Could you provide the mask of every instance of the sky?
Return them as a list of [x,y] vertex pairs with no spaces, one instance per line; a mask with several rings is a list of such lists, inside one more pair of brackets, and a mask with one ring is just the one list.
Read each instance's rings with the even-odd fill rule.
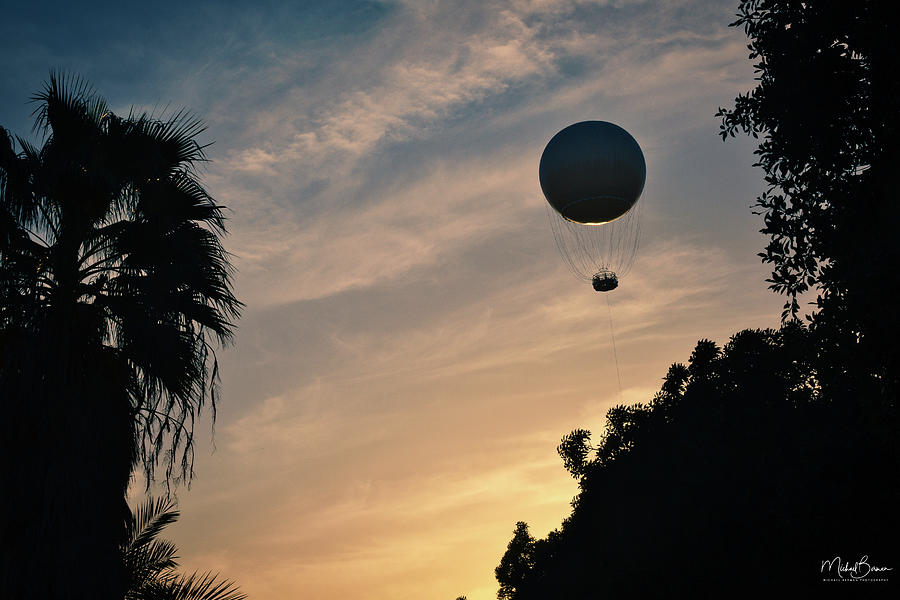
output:
[[[750,206],[765,184],[753,164],[753,139],[720,140],[715,112],[755,85],[743,32],[729,27],[737,2],[690,0],[345,1],[335,2],[159,2],[110,5],[40,2],[4,7],[0,30],[0,125],[28,138],[31,130],[29,97],[40,89],[51,68],[80,74],[94,84],[119,114],[134,108],[164,115],[184,106],[209,124],[200,140],[212,143],[203,181],[214,198],[229,208],[228,250],[234,254],[236,294],[247,306],[233,346],[220,352],[222,394],[213,438],[209,419],[200,422],[195,479],[177,492],[182,519],[166,533],[179,546],[184,569],[213,570],[237,582],[251,598],[413,600],[497,597],[493,573],[519,520],[543,537],[566,517],[577,488],[555,451],[561,437],[576,427],[600,433],[608,407],[652,399],[670,363],[686,361],[697,339],[724,342],[739,329],[777,326],[782,300],[766,289],[767,269],[755,254],[766,244]],[[572,276],[556,252],[536,172],[542,149],[557,130],[580,120],[609,120],[627,129],[643,147],[648,179],[640,202],[643,232],[636,262],[617,290],[603,296]]]

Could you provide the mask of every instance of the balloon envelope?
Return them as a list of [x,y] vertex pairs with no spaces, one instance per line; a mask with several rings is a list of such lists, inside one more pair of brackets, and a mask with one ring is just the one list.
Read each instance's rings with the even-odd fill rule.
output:
[[604,121],[584,121],[569,126],[557,133],[548,143],[541,157],[539,173],[541,187],[549,204],[567,220],[585,224],[603,224],[621,217],[636,203],[642,192],[645,183],[646,169],[643,153],[634,138],[620,126]]

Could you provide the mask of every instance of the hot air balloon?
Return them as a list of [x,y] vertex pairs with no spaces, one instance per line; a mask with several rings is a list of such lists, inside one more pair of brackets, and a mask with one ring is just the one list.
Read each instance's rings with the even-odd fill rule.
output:
[[555,240],[561,256],[576,276],[592,283],[596,291],[609,291],[616,288],[620,277],[626,274],[633,264],[639,240],[640,223],[636,205],[644,187],[646,170],[643,154],[636,140],[623,128],[605,121],[584,121],[568,126],[559,132],[549,141],[542,154],[539,170],[540,185],[550,207],[548,211]]

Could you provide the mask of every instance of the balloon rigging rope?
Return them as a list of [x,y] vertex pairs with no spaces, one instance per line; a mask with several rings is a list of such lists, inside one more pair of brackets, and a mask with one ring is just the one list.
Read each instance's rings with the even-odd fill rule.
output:
[[640,241],[641,233],[641,206],[637,205],[617,220],[600,226],[588,226],[568,221],[548,205],[546,208],[557,250],[570,270],[580,279],[590,281],[595,273],[604,270],[611,270],[621,277],[625,275],[631,270]]
[[[590,281],[596,271],[613,267],[618,269],[617,274],[621,276],[626,274],[633,264],[640,241],[641,227],[640,206],[635,207],[622,217],[599,228],[572,223],[562,217],[548,205],[547,212],[557,249],[571,271],[582,280]],[[619,392],[621,397],[622,387],[609,293],[606,293],[610,332]]]
[[615,364],[616,368],[617,378],[620,398],[622,394],[622,387],[615,340],[613,326],[612,314],[611,309],[611,304],[608,292],[606,295],[609,314],[610,331]]

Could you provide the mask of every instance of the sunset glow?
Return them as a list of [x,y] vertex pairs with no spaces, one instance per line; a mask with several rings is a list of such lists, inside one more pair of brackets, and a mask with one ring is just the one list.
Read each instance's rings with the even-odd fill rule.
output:
[[[727,27],[734,13],[729,2],[620,0],[455,2],[305,2],[302,7],[208,3],[138,5],[98,16],[64,3],[39,19],[22,7],[0,26],[5,61],[0,98],[6,128],[30,132],[30,106],[22,102],[53,66],[81,73],[106,94],[114,111],[185,106],[205,120],[210,162],[202,177],[212,197],[229,208],[226,247],[234,255],[236,296],[247,305],[233,346],[219,352],[222,386],[214,439],[202,421],[193,484],[176,489],[182,517],[166,534],[177,542],[185,569],[214,570],[236,581],[252,600],[284,598],[399,600],[488,600],[497,596],[494,572],[518,521],[527,521],[536,536],[544,536],[569,514],[576,487],[555,451],[561,437],[577,426],[599,432],[609,406],[650,400],[671,362],[685,360],[700,337],[723,342],[740,328],[777,326],[782,299],[764,289],[768,270],[755,254],[765,245],[749,206],[764,184],[752,166],[754,139],[721,142],[715,111],[754,84],[743,32]],[[646,156],[641,245],[633,268],[607,298],[571,276],[556,251],[538,179],[538,161],[549,138],[571,123],[591,119],[615,122],[633,134]],[[59,35],[31,35],[41,21]],[[140,502],[143,482],[136,477],[132,497]],[[612,321],[618,359],[618,376],[610,338]]]

